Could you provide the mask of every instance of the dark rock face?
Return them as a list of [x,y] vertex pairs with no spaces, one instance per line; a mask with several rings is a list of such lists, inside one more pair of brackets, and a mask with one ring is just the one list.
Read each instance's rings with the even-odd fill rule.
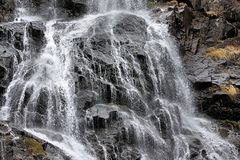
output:
[[58,8],[62,8],[63,9],[59,9],[58,14],[57,12],[58,15],[62,13],[59,12],[63,12],[60,10],[64,9],[67,11],[65,11],[69,17],[77,17],[81,16],[85,13],[86,13],[88,8],[87,7],[87,1],[85,0],[58,0],[57,3]]
[[[22,36],[22,32],[20,32],[11,28],[8,26],[2,25],[4,26],[0,26],[0,58],[1,78],[0,85],[1,87],[0,96],[1,106],[4,102],[3,95],[5,93],[8,86],[12,79],[17,66],[21,61],[20,50],[23,49],[23,43]],[[17,28],[19,27],[18,25]]]
[[[192,20],[189,36],[187,36],[186,30],[184,30],[186,15],[185,9],[178,8],[180,9],[174,13],[173,13],[171,22],[175,22],[172,24],[173,32],[179,41],[183,56],[186,71],[196,93],[195,97],[198,108],[202,111],[215,118],[220,119],[240,120],[238,115],[239,113],[238,88],[239,74],[238,51],[238,45],[240,44],[238,34],[240,28],[237,26],[236,15],[232,17],[225,15],[228,10],[236,10],[240,4],[235,1],[222,1],[220,2],[208,2],[201,5],[201,8],[207,8],[210,10],[201,10],[199,11],[193,10],[194,19]],[[234,47],[233,52],[237,54],[231,57],[216,58],[215,52],[210,52],[212,46],[216,49],[224,49],[230,46]],[[230,94],[222,88],[231,87],[234,91],[236,88],[236,94],[233,99]],[[209,13],[213,12],[221,16],[213,18]],[[231,54],[231,50],[226,50],[225,54]],[[214,8],[213,6],[217,6],[219,8]],[[226,8],[224,11],[220,8]]]
[[[126,50],[133,51],[134,56],[146,66],[147,57],[141,50],[146,42],[147,38],[146,24],[144,20],[132,15],[121,14],[113,27],[113,33],[108,32],[107,26],[108,22],[112,20],[110,16],[99,17],[96,24],[90,28],[87,35],[73,40],[80,58],[75,61],[75,71],[78,77],[76,84],[79,97],[80,106],[84,106],[83,110],[86,110],[86,118],[87,125],[85,129],[91,134],[87,134],[87,138],[95,150],[98,157],[103,160],[107,153],[107,156],[112,159],[141,159],[140,151],[133,146],[137,145],[135,140],[136,136],[135,129],[132,127],[128,132],[124,124],[124,118],[119,108],[121,105],[123,110],[127,111],[130,109],[134,110],[139,115],[145,115],[146,111],[145,112],[146,107],[137,94],[134,101],[131,100],[132,97],[128,97],[126,92],[127,90],[118,78],[120,78],[119,76],[118,68],[116,68],[113,52],[113,45],[117,47],[121,48],[123,54],[126,54],[126,60],[131,62],[131,54],[123,51]],[[91,63],[92,63],[91,68],[94,73],[92,75],[86,71],[82,70],[84,62],[81,61],[85,59]],[[100,80],[103,75],[109,85]],[[106,146],[106,153],[103,149],[101,145]],[[111,33],[116,38],[113,42]],[[137,76],[136,71],[132,70],[131,72]],[[143,90],[142,86],[139,86],[139,89]],[[151,83],[147,85],[151,88]],[[95,93],[91,92],[92,88]],[[124,71],[122,67],[122,75]],[[89,77],[93,75],[97,77]]]
[[19,1],[21,2],[17,3],[16,8],[20,7],[24,7],[26,9],[27,15],[32,16],[37,16],[42,18],[43,19],[47,20],[55,18],[65,18],[63,19],[70,18],[79,17],[86,13],[87,9],[86,1],[82,0],[58,0],[54,1],[44,0],[27,0],[23,1]]
[[[87,33],[73,40],[74,45],[73,50],[77,55],[74,61],[74,69],[76,80],[76,91],[79,108],[77,112],[80,117],[85,117],[85,121],[79,126],[95,150],[97,155],[101,160],[105,156],[115,160],[120,159],[124,160],[133,159],[142,159],[141,153],[145,152],[150,159],[157,159],[161,156],[167,159],[173,159],[173,155],[172,151],[174,147],[173,132],[171,129],[171,117],[160,102],[153,100],[158,86],[163,98],[176,100],[177,92],[168,90],[175,90],[176,86],[172,77],[175,71],[174,66],[170,65],[169,58],[166,50],[159,45],[158,48],[164,56],[159,61],[150,56],[148,50],[145,49],[149,36],[147,33],[147,25],[144,19],[134,15],[122,13],[114,16],[110,15],[98,17],[94,25],[88,28]],[[168,80],[161,80],[162,85],[156,86],[154,81],[150,75],[152,72],[150,69],[151,59],[153,64],[162,63],[164,70],[169,74],[164,77]],[[129,91],[130,87],[126,85],[128,79],[137,91],[137,93]],[[179,109],[177,104],[172,104],[174,115],[179,115]],[[163,145],[161,141],[156,140],[156,137],[162,137],[167,143]],[[180,122],[180,117],[177,117],[177,121]],[[140,122],[133,123],[134,119]],[[176,128],[176,133],[181,132]],[[155,134],[147,132],[149,131],[154,132]]]
[[32,50],[30,51],[34,53],[39,53],[42,48],[43,48],[46,43],[45,34],[44,36],[45,28],[45,27],[43,23],[41,22],[36,22],[32,23],[32,22],[28,24],[27,23],[25,27],[26,27],[28,40],[28,45],[32,45],[27,47]]
[[[40,50],[45,44],[45,37],[44,32],[45,28],[41,22],[35,22],[30,24],[22,23],[16,23],[8,24],[8,23],[0,25],[0,69],[1,75],[0,80],[1,78],[0,85],[0,99],[1,105],[3,104],[4,100],[3,95],[6,91],[7,88],[9,84],[12,80],[14,74],[17,69],[18,63],[19,65],[22,61],[22,60],[26,58],[25,56],[30,56],[28,55],[22,55],[22,51],[26,48],[25,47],[32,48],[31,52],[34,53],[32,56],[37,56],[37,52],[38,54]],[[26,46],[24,47],[24,32],[27,31],[25,36],[28,36],[29,44],[31,44],[31,46]]]
[[[186,12],[183,7],[176,7],[169,19],[169,23],[172,31],[179,43],[180,48],[182,52],[182,56],[188,78],[192,84],[195,100],[198,110],[217,120],[225,126],[224,123],[232,122],[226,130],[235,128],[238,125],[232,125],[239,122],[240,118],[239,113],[240,109],[239,88],[240,77],[239,50],[240,40],[238,35],[240,30],[239,21],[239,8],[240,6],[239,1],[233,0],[228,1],[223,0],[221,1],[193,1],[194,10],[192,10],[193,19],[190,25],[190,30],[187,34],[185,29],[186,23]],[[236,129],[235,139],[238,139],[239,129]],[[236,140],[235,144],[239,147],[239,140]]]

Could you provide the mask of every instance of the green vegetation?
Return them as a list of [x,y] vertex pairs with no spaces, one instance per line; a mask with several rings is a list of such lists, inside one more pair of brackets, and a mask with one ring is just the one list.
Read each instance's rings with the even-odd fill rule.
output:
[[148,0],[147,3],[147,7],[150,8],[154,8],[158,6],[159,4],[159,3],[153,0]]
[[28,150],[31,154],[45,156],[47,155],[43,148],[42,144],[34,139],[32,138],[26,137],[25,135],[24,140],[24,141],[26,145]]

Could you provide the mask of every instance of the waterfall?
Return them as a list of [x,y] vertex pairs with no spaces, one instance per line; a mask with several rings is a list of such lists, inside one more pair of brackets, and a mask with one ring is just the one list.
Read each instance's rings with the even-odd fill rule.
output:
[[[69,21],[57,21],[55,17],[45,23],[45,30],[46,45],[37,53],[26,46],[22,54],[26,55],[23,62],[19,66],[5,94],[6,103],[1,108],[0,114],[3,120],[7,120],[16,125],[20,126],[30,133],[60,148],[74,160],[109,159],[178,160],[186,160],[191,158],[191,141],[199,141],[199,148],[203,154],[198,158],[216,160],[238,160],[238,154],[235,146],[220,138],[214,131],[214,125],[208,120],[196,117],[190,89],[187,82],[175,42],[169,33],[165,18],[169,12],[162,13],[160,22],[156,22],[145,9],[146,0],[89,0],[88,5],[91,13],[82,18]],[[21,2],[18,11],[17,18],[27,22],[38,20]],[[30,47],[28,39],[29,34],[25,33],[25,45]],[[50,5],[55,6],[56,1],[52,1]]]
[[101,13],[108,12],[114,10],[136,10],[143,9],[145,8],[146,0],[119,0],[115,1],[111,0],[90,0],[87,2],[90,9],[90,12],[96,12]]
[[[14,0],[15,2],[16,9],[15,10],[15,21],[17,22],[28,21],[26,22],[37,21],[41,21],[41,20],[57,18],[56,11],[57,10],[56,5],[56,0],[47,1],[47,2],[42,1],[28,0]],[[43,11],[39,9],[41,6],[44,7],[44,11]]]

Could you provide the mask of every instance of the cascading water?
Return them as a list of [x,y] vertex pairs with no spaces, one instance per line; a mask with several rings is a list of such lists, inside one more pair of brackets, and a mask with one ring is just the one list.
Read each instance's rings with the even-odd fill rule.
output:
[[[15,10],[15,21],[19,22],[24,21],[29,21],[27,22],[36,21],[40,21],[44,19],[49,19],[56,18],[56,0],[51,0],[50,3],[44,4],[43,1],[27,0],[14,0],[16,9]],[[44,11],[39,10],[40,5],[45,5],[44,7]]]
[[120,0],[116,1],[110,0],[89,0],[88,3],[89,9],[90,7],[90,12],[94,12],[103,13],[114,10],[135,10],[144,9],[147,0]]
[[[167,13],[162,13],[160,24],[153,17],[152,19],[147,11],[139,11],[145,8],[145,0],[123,0],[119,1],[111,0],[91,0],[89,4],[90,12],[97,12],[98,14],[86,16],[80,19],[65,22],[54,20],[47,21],[45,33],[46,44],[39,53],[33,53],[31,49],[24,49],[25,60],[19,66],[5,95],[6,101],[0,112],[3,120],[8,120],[15,125],[20,125],[28,132],[60,148],[73,159],[83,160],[100,159],[106,160],[111,159],[181,160],[191,159],[191,140],[200,141],[200,149],[207,155],[198,155],[203,158],[222,160],[238,160],[236,148],[213,133],[212,124],[207,120],[195,117],[191,95],[186,80],[174,41],[168,33],[168,25],[163,22]],[[28,42],[26,33],[26,43]]]

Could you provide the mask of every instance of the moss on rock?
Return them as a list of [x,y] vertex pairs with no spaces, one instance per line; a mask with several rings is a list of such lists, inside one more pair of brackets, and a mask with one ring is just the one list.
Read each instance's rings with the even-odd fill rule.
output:
[[44,150],[42,144],[34,139],[32,138],[31,138],[24,136],[23,139],[24,137],[24,141],[28,150],[31,154],[42,156],[46,156],[47,154]]

